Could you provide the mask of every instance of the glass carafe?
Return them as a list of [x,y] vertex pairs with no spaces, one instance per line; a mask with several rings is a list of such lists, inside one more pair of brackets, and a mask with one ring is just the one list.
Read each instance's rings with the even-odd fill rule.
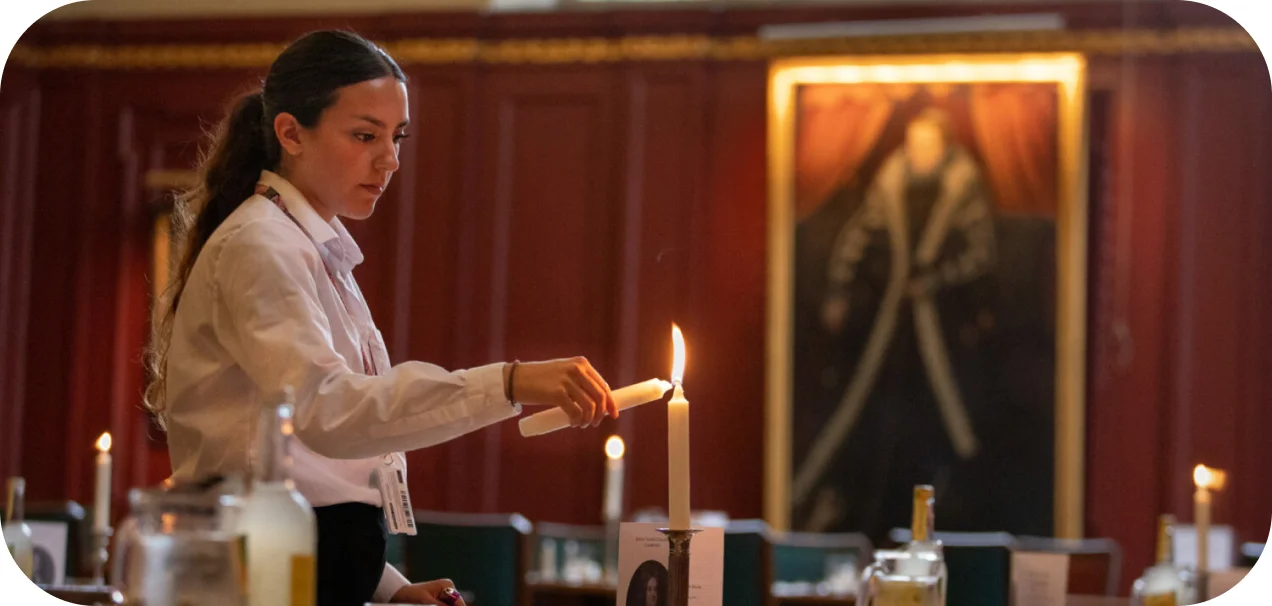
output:
[[947,572],[939,550],[907,549],[897,550],[881,550],[875,552],[875,561],[865,569],[859,591],[858,606],[945,606]]
[[121,525],[115,544],[112,581],[122,589],[127,604],[138,606],[243,606],[246,602],[246,577],[243,540],[238,528],[238,514],[242,482],[231,481],[164,489],[136,489],[130,492],[131,515]]

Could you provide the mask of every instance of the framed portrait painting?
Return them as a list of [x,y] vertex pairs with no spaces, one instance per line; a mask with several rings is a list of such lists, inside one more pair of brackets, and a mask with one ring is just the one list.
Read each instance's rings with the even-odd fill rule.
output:
[[1082,529],[1084,352],[1086,249],[1084,59],[1076,54],[997,54],[830,58],[774,62],[769,81],[769,249],[767,358],[766,517],[777,528],[823,532],[863,532],[878,544],[892,528],[909,527],[913,485],[935,486],[937,529],[1077,537]]

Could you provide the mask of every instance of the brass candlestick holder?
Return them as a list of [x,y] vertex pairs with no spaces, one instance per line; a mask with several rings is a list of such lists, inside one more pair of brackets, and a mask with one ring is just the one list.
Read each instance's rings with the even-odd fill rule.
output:
[[109,560],[109,545],[114,530],[109,527],[94,529],[92,534],[94,540],[91,552],[92,568],[92,583],[96,586],[106,586],[105,567]]
[[690,543],[694,535],[702,529],[679,529],[659,528],[659,532],[667,536],[669,545],[668,572],[669,570],[668,606],[688,606],[690,565]]
[[605,522],[604,562],[603,560],[604,584],[618,587],[618,561],[620,521],[616,519],[610,519]]

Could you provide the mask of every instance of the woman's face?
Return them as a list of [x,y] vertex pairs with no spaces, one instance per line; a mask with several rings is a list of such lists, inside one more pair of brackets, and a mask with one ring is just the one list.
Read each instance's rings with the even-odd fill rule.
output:
[[946,153],[946,145],[944,133],[938,124],[928,121],[916,120],[909,125],[906,132],[905,151],[909,159],[911,168],[916,175],[923,176],[930,175],[938,168]]
[[283,175],[292,183],[327,221],[337,215],[354,219],[365,219],[371,215],[377,202],[398,166],[399,143],[409,122],[406,86],[391,75],[377,79],[361,82],[338,89],[333,104],[324,111],[313,128],[303,128],[288,114],[281,114],[275,122],[276,133],[283,148]]
[[646,606],[658,606],[658,588],[657,579],[652,577],[646,582],[645,595],[645,600]]

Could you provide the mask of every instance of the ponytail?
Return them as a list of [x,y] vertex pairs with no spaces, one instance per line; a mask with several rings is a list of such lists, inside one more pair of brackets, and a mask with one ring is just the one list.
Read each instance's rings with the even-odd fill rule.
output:
[[267,113],[262,93],[258,91],[240,98],[214,132],[206,145],[195,185],[177,195],[172,212],[172,222],[179,260],[168,286],[155,304],[151,342],[145,351],[145,365],[150,377],[143,399],[145,408],[156,415],[161,426],[166,428],[166,366],[175,315],[189,274],[201,250],[213,233],[233,211],[252,195],[262,170],[274,167],[278,161],[278,147],[271,124],[266,124]]

